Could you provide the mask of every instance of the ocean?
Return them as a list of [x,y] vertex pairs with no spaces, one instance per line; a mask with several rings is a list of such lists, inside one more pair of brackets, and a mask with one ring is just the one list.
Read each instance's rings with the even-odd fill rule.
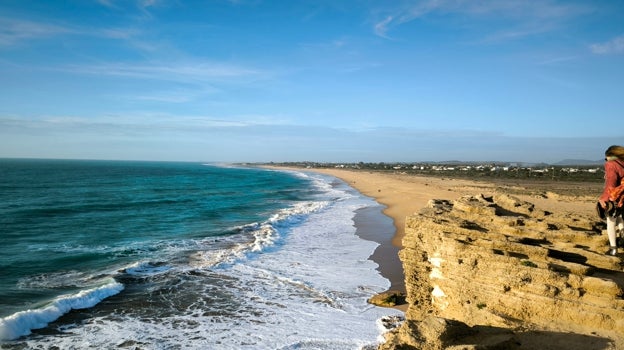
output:
[[314,173],[197,163],[0,159],[0,348],[5,349],[41,348],[82,349],[365,349],[375,347],[384,331],[382,317],[401,315],[400,311],[368,305],[366,299],[389,288],[390,282],[379,274],[378,265],[368,258],[380,244],[357,235],[356,217],[365,212],[368,220],[391,223],[381,212],[382,207],[336,178]]

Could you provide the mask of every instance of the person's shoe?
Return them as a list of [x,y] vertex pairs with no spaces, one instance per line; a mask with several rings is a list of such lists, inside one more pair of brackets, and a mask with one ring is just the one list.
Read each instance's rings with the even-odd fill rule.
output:
[[610,248],[605,254],[613,256],[616,256],[617,254],[617,247],[610,247]]

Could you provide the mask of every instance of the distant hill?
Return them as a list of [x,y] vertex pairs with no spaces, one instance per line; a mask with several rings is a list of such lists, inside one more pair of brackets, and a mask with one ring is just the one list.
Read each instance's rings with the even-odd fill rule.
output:
[[561,161],[553,164],[553,165],[566,166],[576,165],[580,166],[595,165],[602,165],[604,161],[602,160],[594,160],[574,159],[565,159]]

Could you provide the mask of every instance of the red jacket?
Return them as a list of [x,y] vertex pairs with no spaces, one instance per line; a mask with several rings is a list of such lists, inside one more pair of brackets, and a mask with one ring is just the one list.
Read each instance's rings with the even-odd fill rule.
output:
[[609,191],[613,188],[619,186],[622,179],[624,179],[624,163],[620,160],[612,160],[610,161],[606,161],[604,166],[605,170],[605,184],[603,192],[599,199],[600,201],[607,202],[609,201]]

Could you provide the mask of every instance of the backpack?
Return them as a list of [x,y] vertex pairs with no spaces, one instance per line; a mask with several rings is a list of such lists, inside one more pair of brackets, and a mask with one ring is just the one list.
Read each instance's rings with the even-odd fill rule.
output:
[[620,185],[609,190],[609,200],[614,203],[616,207],[620,208],[624,206],[624,181],[621,181]]
[[[616,208],[621,209],[624,205],[624,178],[622,178],[619,185],[613,188],[609,189],[609,201],[614,203]],[[620,164],[620,167],[624,168],[624,164],[623,166],[618,160],[617,162],[619,166]]]

